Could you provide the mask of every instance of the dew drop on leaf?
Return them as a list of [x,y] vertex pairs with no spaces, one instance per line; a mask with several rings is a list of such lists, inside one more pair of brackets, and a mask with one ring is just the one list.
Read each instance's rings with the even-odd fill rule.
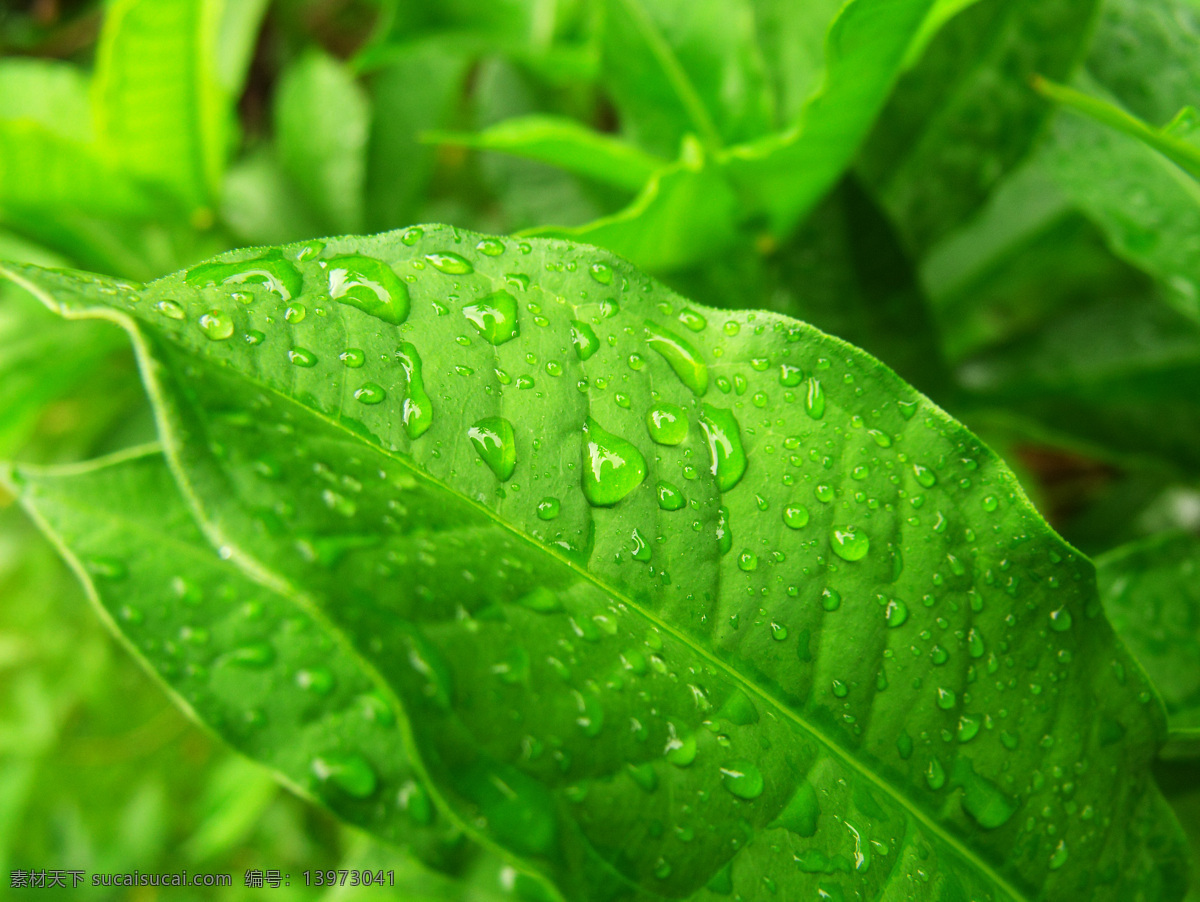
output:
[[185,312],[182,306],[175,302],[170,300],[161,300],[155,304],[155,310],[167,318],[174,320],[181,320],[185,318]]
[[588,417],[584,426],[582,486],[586,498],[592,505],[605,507],[614,505],[626,496],[644,480],[647,472],[645,459],[639,450],[630,442],[604,430],[594,419]]
[[663,480],[658,482],[656,487],[659,506],[663,511],[676,511],[682,509],[686,504],[683,494],[675,485],[667,481]]
[[299,670],[295,678],[297,686],[305,690],[320,695],[326,695],[333,689],[335,680],[332,674],[328,669],[320,667]]
[[804,400],[805,410],[812,419],[819,420],[823,418],[826,406],[825,397],[820,381],[814,377],[810,377],[807,382],[807,388]]
[[500,481],[506,481],[512,476],[516,463],[516,447],[514,431],[512,425],[507,419],[500,417],[489,417],[479,421],[468,429],[468,437],[479,456]]
[[234,324],[231,316],[223,311],[213,310],[200,315],[198,322],[199,328],[208,339],[216,341],[226,340],[231,337],[234,331]]
[[1064,632],[1069,630],[1072,626],[1073,621],[1070,612],[1065,607],[1061,607],[1050,612],[1049,616],[1051,629],[1058,632]]
[[355,754],[331,754],[314,758],[311,764],[312,773],[323,783],[332,785],[354,798],[367,798],[375,792],[377,781],[376,773],[362,756]]
[[186,273],[185,280],[188,285],[199,287],[216,284],[229,285],[261,285],[284,301],[288,301],[302,293],[303,279],[299,271],[292,262],[284,258],[280,251],[274,250],[259,258],[242,262],[228,262],[214,261],[201,264]]
[[505,252],[506,248],[503,242],[494,238],[484,238],[477,243],[476,249],[486,256],[494,257],[502,255]]
[[546,521],[554,520],[559,516],[561,508],[561,504],[558,498],[547,496],[540,501],[536,508],[537,515],[541,520]]
[[718,489],[722,492],[728,491],[738,484],[746,470],[747,460],[742,444],[739,424],[732,411],[704,404],[702,409],[701,426],[705,434],[710,452],[711,472],[715,476]]
[[463,257],[452,252],[434,252],[425,255],[425,259],[437,270],[448,275],[465,275],[474,272],[474,268],[470,262]]
[[572,343],[580,360],[585,361],[595,354],[600,347],[600,341],[595,332],[590,325],[580,320],[571,320],[571,335]]
[[365,354],[361,349],[355,348],[348,348],[339,354],[339,360],[348,368],[361,368],[365,362]]
[[381,403],[386,397],[386,392],[379,384],[372,382],[367,382],[354,391],[354,399],[365,405],[375,405]]
[[697,312],[689,308],[684,308],[679,314],[678,319],[685,327],[694,332],[701,332],[706,328],[707,322],[705,318]]
[[595,262],[589,266],[589,273],[594,281],[602,285],[609,285],[613,282],[614,274],[612,268],[607,263],[601,262]]
[[839,557],[848,562],[860,561],[868,554],[870,545],[869,538],[865,532],[856,527],[847,526],[845,527],[835,527],[831,530],[830,537],[833,551]]
[[498,346],[518,336],[519,332],[517,300],[505,290],[499,290],[488,295],[463,308],[463,314],[489,343]]
[[824,610],[831,612],[836,610],[840,607],[842,599],[840,594],[837,590],[827,586],[823,591],[821,597],[821,604]]
[[665,360],[682,383],[697,396],[704,396],[708,387],[708,368],[692,345],[681,337],[647,320],[644,325],[647,344]]
[[432,404],[425,390],[421,359],[415,347],[410,342],[401,342],[396,353],[396,358],[404,371],[407,384],[407,395],[402,406],[402,420],[409,438],[415,439],[422,435],[432,426],[433,416]]
[[351,254],[332,258],[328,263],[328,284],[330,296],[339,302],[356,308],[385,322],[395,325],[403,323],[409,317],[410,301],[408,289],[391,268],[382,261],[361,255]]
[[720,768],[722,785],[732,794],[738,798],[749,801],[756,799],[764,792],[764,781],[760,771],[752,762],[744,760],[737,760]]
[[650,408],[646,416],[647,429],[652,440],[658,444],[669,446],[678,445],[685,440],[688,430],[688,421],[685,411],[679,406],[668,403],[660,403]]
[[301,347],[294,347],[288,353],[288,359],[293,365],[304,368],[310,368],[315,366],[318,361],[316,356],[313,352]]

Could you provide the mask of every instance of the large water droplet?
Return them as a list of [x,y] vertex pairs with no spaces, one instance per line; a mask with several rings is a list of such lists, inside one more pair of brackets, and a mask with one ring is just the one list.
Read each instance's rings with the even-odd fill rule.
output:
[[660,508],[666,511],[677,511],[686,506],[686,501],[681,491],[673,483],[663,480],[657,483],[657,495]]
[[234,323],[232,317],[227,313],[217,310],[212,310],[200,316],[198,323],[199,327],[206,337],[215,341],[225,340],[231,337],[234,331]]
[[775,828],[784,828],[802,837],[811,837],[816,833],[820,812],[820,805],[815,789],[808,780],[803,780],[786,806],[769,826]]
[[360,255],[351,254],[335,257],[328,262],[329,295],[341,303],[354,307],[393,325],[403,323],[409,314],[410,300],[407,287],[389,266],[380,260]]
[[741,440],[739,423],[731,411],[704,404],[701,417],[701,425],[706,437],[710,453],[711,471],[716,478],[717,487],[722,492],[729,491],[740,481],[746,470],[747,462]]
[[515,437],[512,425],[508,420],[501,417],[489,417],[475,423],[468,431],[468,436],[480,457],[501,481],[506,481],[512,476],[516,463]]
[[1050,612],[1050,625],[1052,630],[1060,632],[1068,631],[1071,627],[1073,622],[1072,617],[1069,610],[1064,606]]
[[823,417],[826,405],[824,393],[819,380],[811,376],[807,381],[807,388],[804,401],[806,411],[811,418],[819,420]]
[[783,519],[786,525],[792,529],[800,529],[807,525],[810,518],[810,514],[807,508],[800,504],[793,504],[784,508],[783,515]]
[[687,435],[688,429],[688,421],[685,411],[679,406],[668,403],[660,403],[650,408],[647,414],[646,422],[651,439],[659,444],[670,446],[677,445],[683,442]]
[[753,763],[745,760],[737,760],[720,768],[722,785],[733,795],[744,800],[751,801],[760,797],[764,789],[764,781],[760,771]]
[[518,314],[518,307],[516,299],[506,291],[500,290],[489,294],[463,309],[464,314],[486,340],[495,345],[503,344],[519,335]]
[[379,384],[372,382],[367,382],[354,391],[354,399],[365,405],[375,405],[381,403],[386,397],[386,392]]
[[630,442],[604,430],[593,418],[587,417],[584,427],[582,487],[587,501],[596,506],[612,506],[625,497],[644,480],[647,472],[645,459],[639,450]]
[[644,324],[647,344],[664,358],[682,383],[698,396],[704,395],[708,386],[708,372],[707,367],[693,347],[684,339],[648,320]]
[[590,265],[589,272],[592,278],[598,283],[602,285],[609,285],[613,282],[614,274],[612,268],[607,263],[601,262],[597,262]]
[[272,251],[258,258],[241,262],[223,262],[217,261],[201,264],[188,271],[185,277],[186,283],[195,287],[216,284],[262,285],[285,301],[301,295],[303,280],[298,269],[278,251]]
[[587,360],[600,348],[600,342],[595,332],[589,324],[579,320],[571,320],[571,336],[573,345],[580,360]]
[[432,405],[424,387],[422,365],[421,359],[415,347],[410,342],[401,342],[396,357],[404,370],[407,383],[407,395],[403,403],[402,418],[407,433],[411,439],[416,439],[430,428],[433,418]]
[[837,556],[848,562],[855,562],[861,560],[868,554],[870,545],[869,538],[863,530],[852,526],[834,527],[830,533],[832,549]]
[[462,256],[452,252],[433,252],[425,255],[425,259],[437,270],[447,275],[465,275],[474,272],[472,264]]
[[349,795],[358,798],[365,798],[374,793],[377,783],[377,777],[370,765],[362,756],[355,754],[332,754],[314,758],[311,764],[312,772],[323,783],[331,783]]

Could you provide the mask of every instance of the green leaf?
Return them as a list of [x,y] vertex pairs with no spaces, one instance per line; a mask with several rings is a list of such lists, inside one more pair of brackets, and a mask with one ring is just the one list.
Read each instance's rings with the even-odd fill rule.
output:
[[605,23],[602,50],[602,82],[612,95],[625,134],[649,152],[668,157],[675,155],[685,134],[694,134],[711,150],[727,142],[740,142],[760,135],[770,128],[774,114],[755,34],[752,0],[604,0]]
[[656,172],[631,204],[617,213],[574,228],[542,227],[529,230],[528,234],[567,238],[604,247],[653,272],[661,273],[693,266],[725,250],[735,241],[738,198],[718,167],[695,138],[685,139],[680,160]]
[[[1,475],[82,580],[101,617],[192,717],[209,726],[236,749],[270,767],[278,779],[306,797],[319,800],[341,816],[444,866],[454,859],[458,830],[433,810],[419,773],[410,763],[396,727],[396,714],[365,664],[351,650],[331,642],[322,625],[281,595],[253,582],[217,554],[197,528],[160,451],[152,446],[82,465],[52,469],[16,467]],[[368,799],[378,794],[401,801],[397,808],[382,808]],[[131,498],[154,499],[135,508],[125,504]]]
[[725,162],[732,180],[746,193],[755,209],[765,211],[774,233],[783,235],[818,202],[850,162],[884,104],[899,73],[905,52],[935,0],[852,0],[842,8],[830,28],[826,41],[824,73],[819,90],[809,99],[800,118],[788,130],[729,150]]
[[325,231],[350,232],[362,227],[366,165],[366,151],[371,113],[365,94],[345,66],[332,58],[314,51],[285,71],[276,94],[275,117],[277,150],[283,167],[316,212]]
[[[108,5],[98,48],[93,90],[94,108],[100,145],[109,158],[140,178],[161,184],[192,209],[202,208],[217,196],[231,140],[231,111],[238,79],[230,55],[237,47],[228,30],[231,20],[251,29],[257,25],[254,16],[227,17],[228,0],[116,0]],[[225,50],[217,50],[222,39]]]
[[571,119],[540,114],[505,120],[479,133],[431,132],[424,136],[425,141],[506,153],[554,165],[579,176],[636,192],[667,162],[644,152],[628,143],[592,130]]
[[92,138],[92,120],[87,91],[87,80],[81,68],[63,62],[29,58],[9,58],[0,61],[0,120],[31,120],[62,136],[86,142]]
[[827,34],[829,27],[844,4],[844,0],[811,0],[802,4],[793,3],[788,0],[753,0],[757,37],[775,99],[775,128],[784,127],[797,121],[811,95],[819,88],[824,66]]
[[1166,703],[1172,738],[1200,744],[1200,539],[1192,535],[1167,533],[1113,551],[1097,559],[1097,572],[1105,609],[1116,631],[1137,657]]
[[1162,129],[1154,128],[1110,102],[1064,85],[1056,84],[1043,78],[1036,78],[1033,83],[1036,90],[1048,99],[1084,115],[1105,126],[1135,138],[1168,159],[1195,179],[1200,179],[1200,148],[1177,135],[1182,130],[1194,131],[1197,115],[1195,108],[1186,108],[1170,123]]
[[366,213],[369,226],[378,229],[394,228],[417,214],[433,169],[435,149],[419,143],[418,136],[423,132],[445,127],[458,99],[461,86],[467,73],[468,59],[461,55],[445,53],[435,44],[408,47],[386,67],[372,76],[369,85],[372,115],[368,154]]
[[902,78],[863,151],[859,170],[900,227],[910,247],[923,253],[972,215],[1002,178],[1028,154],[1051,108],[1028,87],[1035,72],[1054,78],[1067,77],[1082,56],[1097,5],[1096,0],[982,0],[952,19],[933,39],[920,63]]
[[[6,273],[67,315],[117,318],[134,334],[174,475],[212,543],[256,582],[269,584],[366,664],[401,705],[400,732],[438,802],[474,835],[553,880],[568,899],[679,898],[710,892],[759,898],[768,880],[788,899],[838,893],[913,898],[1179,899],[1184,891],[1183,837],[1148,772],[1166,729],[1154,692],[1103,619],[1091,564],[1059,539],[1029,505],[1008,468],[967,431],[866,354],[784,316],[692,306],[607,253],[566,243],[493,238],[429,226],[373,237],[235,253],[141,289],[25,266]],[[122,493],[121,509],[163,504],[159,491]],[[398,326],[367,314],[371,299],[408,315]]]

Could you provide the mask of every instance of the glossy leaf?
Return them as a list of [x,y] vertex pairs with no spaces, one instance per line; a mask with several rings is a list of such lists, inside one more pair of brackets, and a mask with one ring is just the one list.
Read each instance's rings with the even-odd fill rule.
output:
[[[378,691],[369,668],[350,650],[338,645],[318,621],[284,597],[250,580],[209,546],[197,528],[159,449],[151,447],[86,464],[53,470],[19,467],[0,474],[78,574],[101,616],[191,716],[210,727],[237,750],[271,767],[277,778],[309,798],[319,799],[341,816],[446,867],[462,844],[456,827],[437,814],[404,749],[388,699]],[[382,810],[370,799],[378,794],[401,799],[400,812]]]
[[571,119],[535,115],[505,120],[480,133],[431,132],[425,136],[426,141],[506,153],[550,164],[584,177],[632,191],[638,191],[667,161],[646,153],[635,146],[591,130]]
[[[367,662],[402,706],[401,731],[439,801],[473,833],[554,880],[569,899],[760,896],[769,881],[786,897],[855,892],[911,898],[1180,898],[1184,884],[1183,839],[1148,770],[1166,731],[1159,702],[1102,617],[1091,564],[1063,543],[1030,507],[1010,471],[973,436],[868,356],[803,324],[770,313],[722,312],[689,304],[605,252],[560,242],[504,240],[431,225],[386,235],[240,253],[142,289],[28,267],[7,267],[7,274],[70,316],[113,316],[134,334],[174,474],[209,537],[243,572],[285,594]],[[348,273],[390,310],[409,310],[398,326],[330,296]],[[486,303],[516,320],[516,337],[500,342],[468,312]],[[688,423],[676,445],[653,440],[655,409]],[[487,432],[513,465],[497,466]],[[392,284],[371,259],[403,278]]]
[[1200,539],[1190,535],[1166,533],[1116,550],[1098,559],[1098,573],[1105,609],[1114,627],[1150,675],[1167,706],[1172,745],[1189,746],[1200,753]]

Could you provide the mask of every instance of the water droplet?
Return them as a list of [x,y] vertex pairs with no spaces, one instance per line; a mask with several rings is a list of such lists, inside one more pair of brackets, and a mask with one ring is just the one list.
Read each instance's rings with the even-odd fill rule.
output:
[[982,506],[986,512],[995,512],[998,508],[999,504],[998,500],[995,496],[989,495],[982,498]]
[[186,315],[183,307],[174,301],[168,300],[161,300],[155,304],[155,309],[161,314],[172,320],[183,320]]
[[200,316],[198,322],[199,327],[206,337],[215,341],[225,340],[231,337],[234,331],[234,323],[232,317],[223,311],[212,310]]
[[889,628],[897,628],[903,625],[907,621],[909,614],[907,606],[902,600],[895,598],[888,600],[885,610],[885,622]]
[[782,641],[786,640],[789,634],[785,625],[773,622],[770,625],[772,636],[776,641]]
[[407,382],[407,395],[403,403],[402,418],[408,436],[414,440],[426,432],[432,424],[433,416],[432,405],[424,387],[422,361],[415,347],[410,342],[401,342],[396,357],[404,371]]
[[288,323],[297,324],[304,321],[306,317],[307,309],[303,304],[296,303],[289,304],[285,310],[284,318]]
[[433,821],[434,810],[432,802],[426,790],[420,784],[410,780],[403,785],[399,791],[397,799],[400,808],[405,811],[414,822],[421,825],[428,825]]
[[391,268],[382,261],[361,255],[352,254],[334,257],[328,263],[328,280],[330,296],[341,303],[354,307],[393,325],[401,324],[406,320],[410,309],[410,301],[408,289]]
[[831,486],[824,484],[820,484],[815,487],[814,492],[817,499],[823,503],[829,503],[833,501],[835,497],[835,491]]
[[815,835],[820,815],[820,804],[815,789],[808,780],[804,780],[800,784],[786,806],[769,826],[773,828],[783,828],[802,837],[808,838]]
[[536,509],[538,518],[544,521],[554,520],[559,516],[561,509],[561,504],[558,498],[547,496],[539,502]]
[[288,353],[289,361],[294,365],[304,368],[310,368],[315,366],[318,361],[316,356],[309,350],[299,347],[294,347]]
[[361,368],[365,362],[365,354],[362,349],[354,348],[348,348],[339,355],[339,360],[348,368]]
[[375,792],[377,781],[376,774],[369,764],[362,756],[355,754],[333,754],[314,758],[311,764],[312,773],[323,783],[330,783],[351,796],[358,798],[367,798]]
[[688,308],[684,308],[679,315],[678,319],[685,327],[694,332],[701,332],[707,327],[707,321],[703,316],[694,310]]
[[730,551],[732,546],[732,532],[729,525],[729,511],[726,506],[722,505],[718,507],[718,515],[716,529],[716,536],[720,553],[723,555]]
[[1058,632],[1064,632],[1070,629],[1073,623],[1071,614],[1065,607],[1061,607],[1050,612],[1050,621],[1051,629]]
[[823,590],[821,597],[821,604],[824,610],[832,612],[839,608],[842,600],[839,592],[831,587],[828,587]]
[[928,489],[933,487],[937,482],[936,476],[932,470],[918,463],[914,463],[912,468],[917,482],[922,486]]
[[702,396],[706,393],[708,385],[708,372],[707,367],[693,347],[681,337],[647,320],[644,325],[647,344],[655,351],[664,358],[681,382],[697,396]]
[[925,772],[926,780],[929,787],[935,790],[939,789],[946,783],[946,776],[945,771],[941,763],[936,757],[932,757]]
[[333,688],[335,680],[332,674],[328,669],[321,667],[299,670],[295,677],[297,685],[301,688],[319,695],[327,695]]
[[753,763],[745,760],[737,760],[720,768],[722,784],[729,792],[740,799],[751,801],[760,797],[764,789],[764,781],[760,771]]
[[805,410],[812,419],[818,420],[823,417],[826,405],[824,393],[819,380],[811,376],[807,381],[807,388],[804,401]]
[[463,314],[487,341],[497,346],[519,336],[518,307],[516,299],[506,291],[500,290],[490,294],[463,308]]
[[807,525],[811,515],[805,506],[798,504],[793,504],[786,507],[783,512],[783,519],[786,525],[792,529],[800,529]]
[[742,571],[749,572],[756,570],[758,566],[758,559],[756,555],[749,550],[745,550],[738,556],[737,565]]
[[423,229],[416,226],[408,228],[401,234],[401,242],[407,246],[413,246],[419,242],[423,236]]
[[586,360],[593,356],[600,347],[600,341],[592,327],[583,321],[577,320],[571,320],[571,340],[580,360]]
[[673,484],[664,480],[658,482],[656,489],[660,508],[665,511],[677,511],[686,506],[686,501],[681,491]]
[[794,387],[799,385],[803,380],[803,372],[799,367],[784,363],[780,367],[780,375],[779,380],[781,385],[785,387]]
[[681,737],[676,735],[676,731],[673,724],[668,723],[669,737],[664,752],[668,761],[678,767],[686,767],[691,765],[697,756],[698,748],[694,734],[688,733]]
[[373,405],[381,403],[386,397],[386,392],[379,384],[372,382],[366,382],[354,392],[354,398],[362,404]]
[[870,546],[869,538],[865,532],[856,527],[850,526],[846,527],[835,527],[830,531],[832,548],[837,556],[848,562],[855,562],[861,560],[867,555]]
[[954,690],[942,687],[938,687],[936,691],[936,702],[938,707],[943,710],[951,710],[957,705],[957,697]]
[[598,283],[602,285],[611,285],[614,275],[612,268],[607,263],[601,262],[595,262],[589,266],[589,272],[592,278]]
[[982,635],[976,627],[972,627],[969,631],[967,637],[968,654],[973,658],[980,658],[984,653],[985,649]]
[[485,255],[493,257],[500,256],[505,252],[506,248],[503,242],[494,238],[484,238],[477,243],[476,249]]
[[437,270],[448,275],[465,275],[474,272],[474,268],[470,262],[461,256],[452,252],[433,252],[425,255],[425,259]]
[[671,446],[680,444],[685,440],[688,430],[688,421],[685,411],[679,406],[668,403],[661,403],[650,408],[647,414],[646,422],[651,439],[657,443],[663,445]]
[[268,666],[275,661],[275,651],[273,646],[265,642],[257,642],[235,648],[226,655],[227,660],[233,663],[248,667],[259,668]]
[[1065,840],[1059,840],[1059,842],[1051,856],[1048,867],[1052,870],[1057,870],[1064,866],[1068,859],[1069,853]]
[[645,561],[649,561],[653,555],[647,542],[638,529],[634,528],[631,535],[632,544],[631,555],[636,560]]
[[501,417],[490,417],[478,421],[468,431],[468,436],[479,456],[502,482],[512,477],[516,463],[515,437],[512,425],[508,420]]
[[701,426],[705,434],[710,451],[711,471],[716,478],[717,488],[722,492],[728,491],[738,484],[745,472],[747,463],[741,440],[739,424],[731,411],[704,404],[702,409]]
[[653,872],[656,878],[661,879],[666,879],[672,874],[672,868],[669,862],[664,858],[660,857],[654,864]]
[[586,498],[594,506],[612,506],[625,497],[644,480],[647,472],[645,458],[633,444],[605,430],[592,418],[588,417],[584,426],[582,487]]
[[185,277],[187,284],[194,286],[203,286],[217,284],[261,285],[286,302],[301,294],[303,281],[301,274],[292,262],[284,258],[281,252],[276,250],[256,259],[239,262],[227,262],[215,261],[201,264],[188,271]]

